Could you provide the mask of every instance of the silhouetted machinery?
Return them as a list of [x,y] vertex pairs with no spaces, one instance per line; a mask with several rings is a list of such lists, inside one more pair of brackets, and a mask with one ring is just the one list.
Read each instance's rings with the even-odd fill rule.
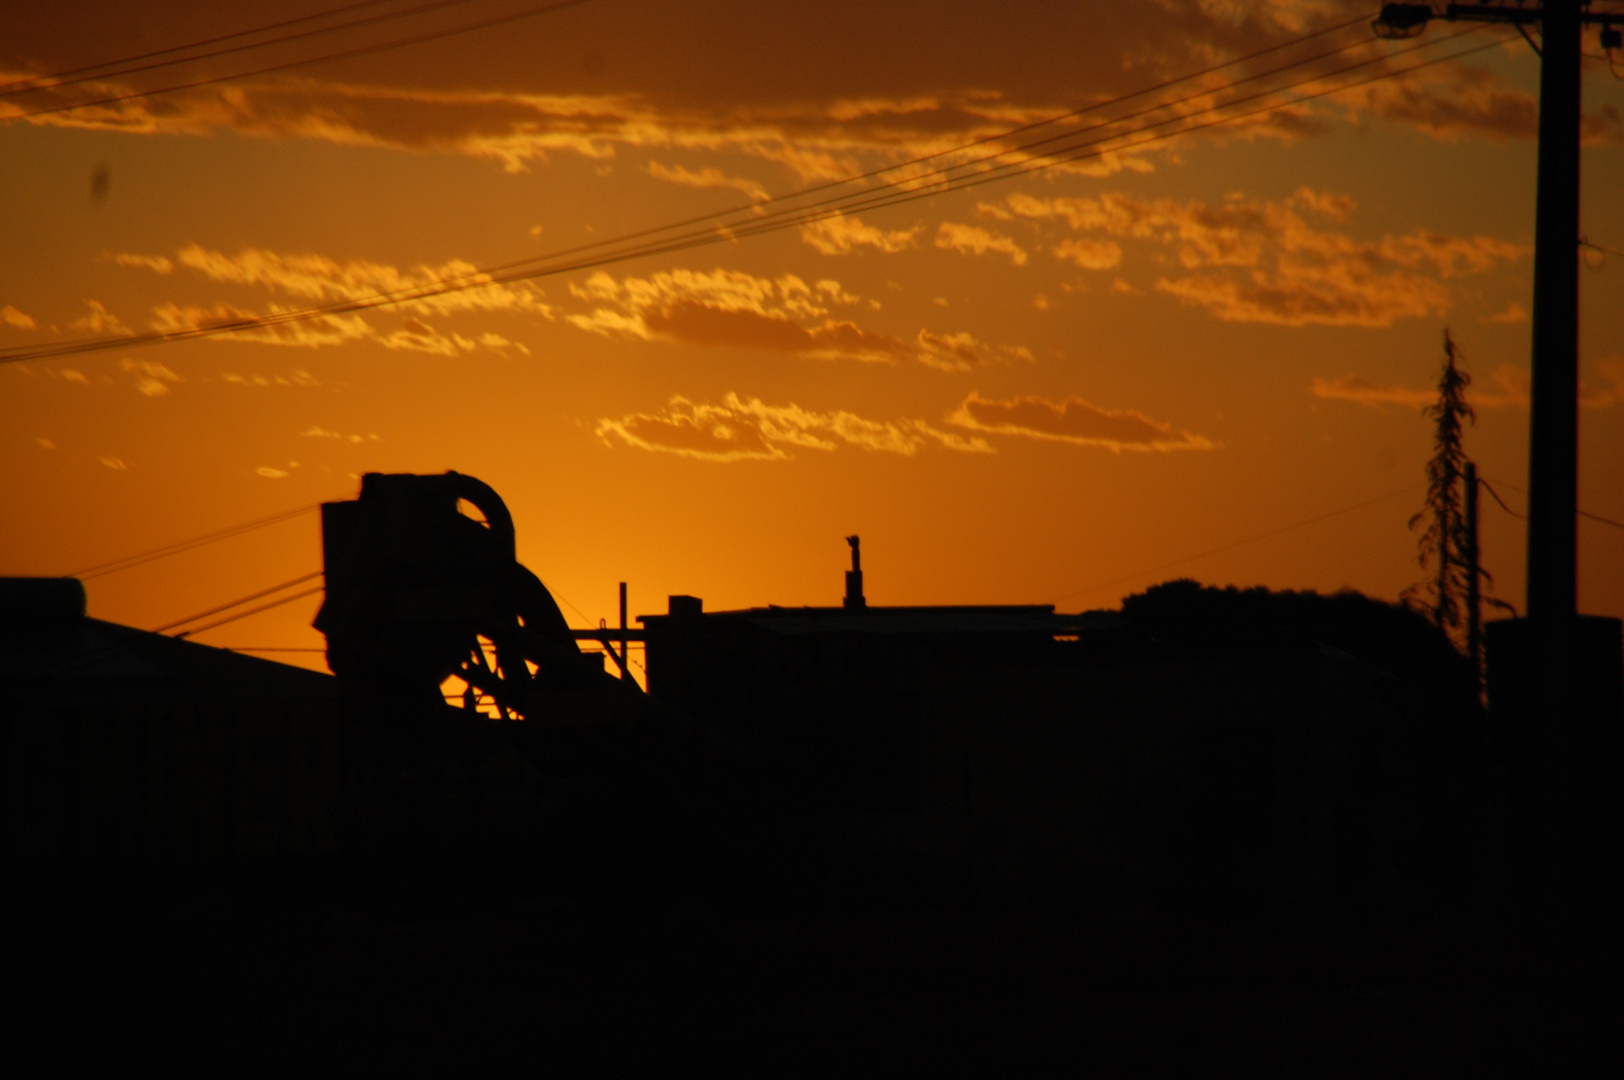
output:
[[[358,499],[326,503],[321,507],[327,595],[313,625],[326,635],[328,666],[339,678],[359,684],[378,700],[429,707],[442,704],[440,685],[452,674],[493,699],[504,714],[529,717],[547,712],[547,698],[579,691],[626,692],[636,684],[607,675],[600,656],[581,653],[555,601],[538,577],[516,560],[514,523],[508,509],[493,488],[470,476],[450,472],[440,475],[367,473]],[[483,522],[461,511],[465,503],[483,515]],[[492,645],[493,664],[484,645]]]

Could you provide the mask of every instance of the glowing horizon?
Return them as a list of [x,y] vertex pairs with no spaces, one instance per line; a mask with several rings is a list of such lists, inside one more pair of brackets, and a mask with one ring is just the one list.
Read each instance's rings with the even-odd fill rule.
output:
[[[1115,148],[1047,170],[695,248],[227,335],[3,365],[7,518],[0,573],[59,575],[325,499],[354,498],[361,472],[467,472],[495,486],[515,513],[520,553],[578,627],[614,620],[616,582],[631,582],[633,614],[663,612],[667,594],[701,595],[709,609],[839,603],[849,533],[863,535],[867,592],[873,604],[1040,603],[1100,609],[1165,578],[1396,596],[1421,575],[1407,519],[1419,508],[1431,432],[1424,417],[1448,325],[1474,379],[1468,451],[1515,510],[1525,479],[1537,56],[1512,32],[1378,44],[1362,22],[1291,45],[1366,12],[1336,0],[1286,0],[1253,9],[1166,0],[1080,11],[1077,5],[938,5],[926,21],[902,6],[699,3],[678,8],[604,0],[400,49],[64,112],[39,111],[512,15],[537,5],[471,0],[443,11],[236,55],[0,99],[0,231],[10,256],[0,277],[0,350],[187,327],[365,298],[751,204],[940,152],[1274,47],[1265,57],[1099,112],[1064,129],[1147,110],[1108,132],[1148,131],[1169,97],[1183,114],[1292,82],[1301,96],[1380,74],[1358,86],[1171,139]],[[1624,84],[1587,67],[1583,285],[1581,508],[1624,521],[1624,277],[1624,209]],[[88,580],[92,615],[149,629],[321,567],[314,514]],[[0,55],[0,84],[322,11],[314,1],[155,14],[99,2],[25,12]],[[1587,518],[1580,523],[1580,610],[1624,616],[1624,530]],[[319,647],[311,599],[200,635],[211,645]],[[1522,606],[1523,523],[1485,499],[1482,549],[1498,596]],[[1484,51],[1404,72],[1404,67],[1486,43]]]

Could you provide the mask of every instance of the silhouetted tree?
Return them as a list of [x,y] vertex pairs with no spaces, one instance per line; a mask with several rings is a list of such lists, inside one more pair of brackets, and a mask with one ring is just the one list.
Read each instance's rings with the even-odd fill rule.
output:
[[1425,523],[1418,542],[1418,563],[1429,575],[1404,591],[1400,600],[1425,614],[1459,647],[1464,646],[1468,596],[1473,576],[1481,574],[1463,506],[1465,455],[1462,442],[1464,425],[1475,422],[1475,413],[1464,397],[1471,377],[1456,364],[1461,353],[1446,328],[1444,336],[1445,359],[1439,379],[1437,401],[1422,411],[1435,423],[1434,452],[1427,465],[1428,488],[1423,509],[1408,521],[1412,530]]
[[1348,589],[1328,596],[1310,591],[1204,586],[1190,579],[1176,579],[1126,597],[1120,609],[1131,624],[1154,631],[1158,636],[1209,641],[1294,640],[1326,644],[1390,673],[1417,695],[1430,722],[1446,716],[1461,724],[1477,719],[1479,709],[1471,667],[1426,613],[1411,606],[1382,601]]

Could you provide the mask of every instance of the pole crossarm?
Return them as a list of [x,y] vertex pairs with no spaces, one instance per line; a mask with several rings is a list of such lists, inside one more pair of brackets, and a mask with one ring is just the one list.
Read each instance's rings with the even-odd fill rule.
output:
[[[1525,26],[1542,22],[1545,14],[1545,6],[1517,7],[1478,3],[1463,4],[1449,3],[1441,12],[1429,4],[1413,3],[1390,3],[1384,5],[1372,26],[1380,37],[1409,37],[1420,33],[1431,19],[1493,23]],[[1624,27],[1624,12],[1595,12],[1580,10],[1580,24],[1607,28]]]

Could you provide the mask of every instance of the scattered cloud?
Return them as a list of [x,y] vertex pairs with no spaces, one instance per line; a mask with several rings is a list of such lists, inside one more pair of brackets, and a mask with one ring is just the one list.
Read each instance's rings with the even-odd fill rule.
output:
[[1101,241],[1085,238],[1067,238],[1052,250],[1056,257],[1073,263],[1082,269],[1102,270],[1114,268],[1120,264],[1123,250],[1116,241]]
[[1345,194],[1335,194],[1316,191],[1306,186],[1301,186],[1287,202],[1297,205],[1338,222],[1346,222],[1356,207],[1355,199]]
[[1214,444],[1204,437],[1176,429],[1134,410],[1106,410],[1075,396],[1056,403],[1038,396],[1022,396],[1005,401],[985,399],[973,391],[948,419],[949,423],[972,430],[1101,447],[1119,453],[1125,450],[1138,451],[1213,450]]
[[[220,300],[211,307],[169,302],[154,307],[150,326],[161,333],[210,328],[277,315],[307,304],[368,298],[380,294],[408,293],[449,281],[488,282],[468,290],[408,300],[389,309],[402,317],[395,330],[381,331],[360,314],[339,314],[245,329],[222,336],[261,343],[314,348],[370,339],[389,349],[453,356],[483,348],[529,350],[488,330],[471,336],[438,331],[425,320],[470,312],[522,312],[552,319],[557,316],[531,283],[496,284],[471,264],[456,259],[436,267],[424,265],[408,270],[364,260],[341,261],[317,254],[288,254],[252,247],[230,255],[193,244],[178,251],[175,258],[115,252],[110,258],[118,265],[169,275],[178,267],[189,269],[211,282],[258,288],[303,302],[297,306],[272,302],[263,312]],[[102,306],[93,302],[93,318],[122,327]]]
[[269,376],[259,374],[247,375],[232,371],[223,372],[221,378],[228,384],[240,386],[270,387],[274,386],[289,387],[295,386],[309,388],[322,385],[318,379],[305,370],[295,368],[287,375],[280,374]]
[[793,405],[775,406],[729,393],[719,405],[698,403],[676,396],[661,412],[600,420],[595,431],[604,442],[713,462],[789,459],[795,449],[829,451],[851,446],[867,451],[913,456],[925,447],[971,453],[993,453],[993,448],[983,439],[940,430],[921,420],[875,421],[841,410],[820,413]]
[[903,230],[884,230],[865,224],[857,216],[837,215],[801,227],[800,234],[804,241],[824,254],[830,255],[845,254],[859,248],[870,247],[883,252],[894,253],[912,246],[920,227]]
[[59,446],[53,441],[44,437],[35,437],[35,443],[45,450],[55,450]]
[[1495,141],[1532,140],[1538,136],[1538,97],[1484,69],[1464,64],[1452,64],[1368,84],[1341,97],[1356,121],[1360,113],[1407,125],[1444,142],[1454,142],[1473,135]]
[[830,279],[811,285],[793,274],[771,279],[719,268],[711,273],[682,270],[658,273],[646,279],[628,277],[618,280],[601,271],[570,287],[574,296],[597,305],[590,313],[568,315],[567,320],[583,330],[604,335],[666,340],[701,346],[759,349],[821,359],[888,363],[913,362],[956,372],[1001,359],[1031,357],[1025,347],[988,345],[965,333],[938,334],[922,328],[910,339],[865,329],[852,320],[833,315],[835,306],[853,307],[864,302]]
[[119,361],[119,369],[136,375],[136,389],[145,396],[154,397],[166,395],[169,391],[169,383],[182,381],[180,376],[161,363],[126,358]]
[[[263,288],[268,292],[317,303],[368,298],[380,294],[408,293],[447,282],[486,283],[466,290],[404,301],[394,309],[420,315],[442,315],[470,311],[519,311],[553,317],[538,288],[528,282],[496,283],[471,263],[454,259],[438,266],[420,265],[410,270],[367,260],[339,260],[315,253],[283,253],[261,248],[245,248],[232,255],[191,244],[177,252],[174,262],[211,281]],[[168,274],[159,266],[170,263],[168,257],[116,254],[113,259],[121,265],[147,268]]]
[[1235,193],[1217,202],[1142,199],[1118,192],[1091,198],[1041,198],[1021,192],[1007,196],[1003,209],[1015,218],[1062,221],[1084,238],[1067,238],[1054,251],[1080,266],[1103,269],[1115,266],[1122,256],[1117,239],[1134,239],[1167,248],[1185,274],[1158,278],[1154,288],[1226,321],[1290,326],[1325,325],[1385,327],[1400,319],[1443,313],[1452,302],[1444,279],[1485,272],[1521,257],[1529,249],[1488,236],[1454,237],[1422,230],[1368,241],[1316,225],[1303,215],[1340,222],[1353,214],[1352,199],[1304,188],[1282,201],[1253,200]]
[[[360,444],[367,441],[369,437],[358,434],[352,434],[346,435],[337,431],[331,431],[314,424],[299,433],[306,437],[336,440],[353,444]],[[373,441],[378,441],[378,436],[372,433],[369,438]]]
[[1513,301],[1509,303],[1506,309],[1498,313],[1485,317],[1482,321],[1493,324],[1518,324],[1528,320],[1528,313],[1522,304]]
[[[895,161],[949,149],[1090,101],[1102,101],[1328,28],[1354,11],[1345,0],[1154,0],[1110,5],[1104,15],[1089,5],[1050,6],[1041,19],[989,21],[977,5],[935,5],[928,19],[901,22],[889,5],[835,0],[778,11],[783,32],[763,36],[758,21],[733,11],[655,14],[633,35],[588,13],[582,32],[615,39],[616,62],[591,74],[583,72],[572,33],[549,32],[542,21],[440,48],[432,65],[408,52],[374,58],[362,67],[342,65],[34,116],[31,123],[149,135],[234,131],[244,135],[473,156],[518,173],[562,153],[604,164],[631,150],[671,157],[705,152],[775,162],[804,181],[860,174],[875,159]],[[1235,139],[1237,130],[1297,139],[1325,130],[1338,115],[1358,125],[1379,117],[1440,137],[1532,138],[1536,109],[1530,92],[1490,70],[1453,62],[1399,75],[1397,56],[1387,59],[1392,77],[1313,105],[1303,104],[1206,137]],[[29,63],[10,60],[0,82],[73,65],[80,58],[84,30],[42,10],[20,16],[10,36],[29,43]],[[0,119],[29,110],[116,97],[138,86],[111,76],[74,86],[45,87],[0,104]],[[179,11],[145,18],[139,27],[167,41],[187,32]],[[1109,154],[1059,167],[1075,173],[1133,166]],[[1619,129],[1603,109],[1587,119],[1587,128]],[[1300,73],[1324,76],[1341,58],[1329,57]],[[125,25],[106,0],[101,29]],[[1166,100],[1188,91],[1183,83],[1166,91]],[[1212,101],[1224,92],[1215,77]]]
[[1007,255],[1016,266],[1025,265],[1029,256],[1010,236],[992,232],[981,227],[950,222],[941,222],[935,241],[935,247],[978,255],[991,252]]
[[[260,326],[219,335],[225,339],[307,348],[316,348],[376,337],[374,329],[359,315],[330,315],[317,319]],[[220,301],[211,309],[198,306],[167,303],[152,308],[151,328],[164,334],[204,328],[212,329],[260,319],[260,313]],[[265,314],[271,316],[288,309],[284,306],[272,304]]]
[[694,188],[728,188],[740,191],[754,200],[763,201],[769,198],[767,191],[759,182],[743,177],[729,176],[714,166],[706,166],[696,172],[680,165],[668,166],[657,161],[650,161],[645,167],[650,176],[660,180]]
[[132,331],[115,315],[109,311],[100,301],[93,300],[84,301],[91,310],[90,314],[75,320],[72,325],[76,329],[99,335],[134,335]]
[[[1360,375],[1350,374],[1332,379],[1314,377],[1309,388],[1312,395],[1324,399],[1349,401],[1372,407],[1391,405],[1422,408],[1436,401],[1437,389],[1376,383]],[[1532,379],[1526,369],[1507,363],[1499,366],[1468,388],[1467,399],[1474,408],[1528,408]],[[1610,358],[1598,362],[1594,367],[1606,386],[1580,382],[1579,403],[1586,408],[1609,408],[1624,401],[1624,359]]]
[[130,467],[121,458],[115,455],[101,455],[99,458],[100,463],[110,469],[117,471],[125,471]]
[[291,474],[286,470],[274,467],[262,466],[256,469],[257,475],[271,479],[280,479],[285,478]]
[[36,329],[35,320],[29,315],[7,303],[4,307],[0,307],[0,322],[21,329]]
[[1315,397],[1331,400],[1345,400],[1373,407],[1392,404],[1420,408],[1436,399],[1436,390],[1377,384],[1362,376],[1350,374],[1333,379],[1313,378],[1310,389]]
[[110,253],[109,257],[118,266],[147,269],[162,275],[171,275],[174,270],[174,262],[165,256],[152,256],[130,253]]

